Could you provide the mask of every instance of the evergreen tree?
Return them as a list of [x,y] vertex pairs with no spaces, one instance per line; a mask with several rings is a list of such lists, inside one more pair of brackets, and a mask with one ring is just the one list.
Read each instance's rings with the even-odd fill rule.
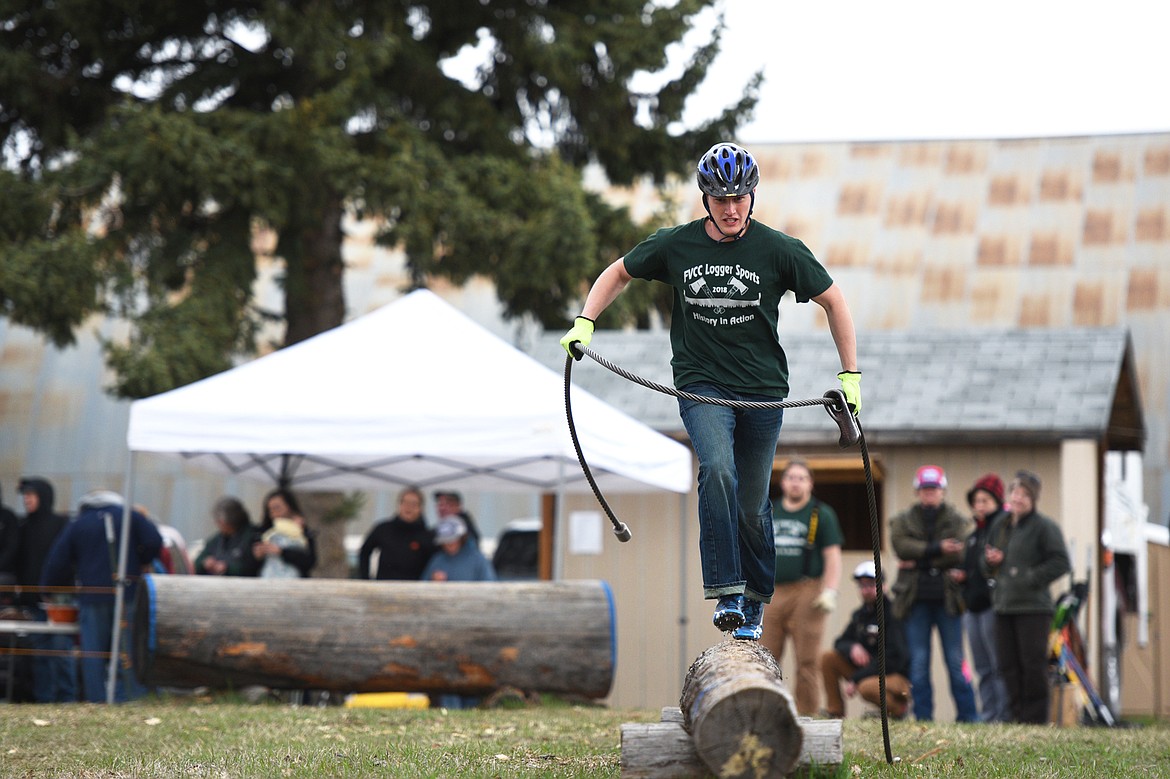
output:
[[[0,177],[0,312],[66,346],[87,316],[97,313],[126,317],[132,325],[128,341],[105,344],[118,396],[142,398],[230,367],[233,356],[250,352],[262,317],[253,300],[256,235],[270,230],[282,262],[286,346],[339,324],[344,320],[342,220],[349,213],[377,220],[380,242],[404,247],[414,285],[442,276],[458,284],[477,273],[493,279],[508,317],[532,315],[548,327],[566,324],[582,291],[603,267],[643,234],[624,211],[609,207],[581,185],[584,165],[596,162],[616,185],[688,171],[702,149],[731,134],[755,104],[758,74],[741,97],[700,128],[680,128],[684,102],[703,79],[720,45],[721,21],[677,76],[652,93],[635,93],[629,84],[637,72],[663,73],[668,45],[680,41],[711,2],[680,0],[668,7],[644,0],[437,0],[407,3],[390,0],[204,0],[188,3],[81,0],[0,1],[0,128],[5,162]],[[444,73],[443,63],[469,45],[490,52],[470,87]],[[634,316],[634,296],[614,313]]]

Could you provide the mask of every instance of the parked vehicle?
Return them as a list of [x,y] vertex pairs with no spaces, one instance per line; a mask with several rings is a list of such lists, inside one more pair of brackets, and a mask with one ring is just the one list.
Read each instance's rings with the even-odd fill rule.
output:
[[542,523],[540,519],[518,519],[507,523],[499,535],[492,558],[492,563],[499,580],[535,580],[539,578],[539,540]]

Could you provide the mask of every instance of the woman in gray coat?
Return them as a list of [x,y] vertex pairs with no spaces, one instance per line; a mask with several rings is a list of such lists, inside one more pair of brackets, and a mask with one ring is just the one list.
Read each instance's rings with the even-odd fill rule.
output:
[[1054,607],[1049,585],[1072,570],[1063,534],[1055,521],[1035,511],[1041,487],[1040,479],[1029,471],[1019,471],[1009,488],[1010,513],[1000,517],[990,529],[984,560],[989,575],[994,576],[993,603],[996,614],[996,644],[1001,673],[1007,690],[1012,721],[1023,723],[1044,724],[1048,721],[1050,690],[1048,664],[1049,635]]

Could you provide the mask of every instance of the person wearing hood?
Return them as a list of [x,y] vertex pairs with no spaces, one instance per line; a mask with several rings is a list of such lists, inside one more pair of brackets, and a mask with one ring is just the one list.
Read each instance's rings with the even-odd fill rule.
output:
[[[20,537],[18,517],[12,509],[0,502],[0,611],[9,612],[16,609],[19,597],[17,567]],[[31,699],[32,693],[28,683],[31,675],[28,671],[29,658],[10,656],[8,663],[9,691],[8,699],[14,701]],[[11,618],[11,614],[4,614],[5,619]],[[20,638],[22,643],[28,639]]]
[[[99,489],[82,497],[77,518],[58,536],[49,553],[41,578],[41,587],[65,587],[77,584],[84,588],[78,595],[80,648],[85,655],[81,662],[83,699],[88,702],[106,702],[107,659],[100,656],[111,651],[115,601],[114,586],[116,578],[125,501],[119,494]],[[143,567],[160,556],[163,540],[156,526],[140,512],[131,510],[126,571],[129,580],[124,593],[128,612],[135,593],[135,586]],[[121,702],[140,696],[144,691],[130,672],[117,674],[115,700]],[[128,641],[120,644],[128,651]]]
[[[19,540],[19,522],[15,513],[8,507],[0,503],[0,585],[11,586],[17,582],[17,563]],[[11,595],[6,592],[0,592],[0,604],[11,603]]]
[[[55,541],[68,525],[68,517],[54,512],[55,490],[47,480],[37,477],[25,477],[20,480],[18,488],[25,508],[25,516],[21,524],[17,577],[21,588],[20,602],[29,618],[41,621],[47,620],[47,616],[40,603],[39,586],[44,564]],[[77,700],[76,671],[74,659],[66,654],[73,646],[73,636],[54,634],[30,634],[29,639],[32,648],[61,654],[34,655],[32,662],[33,690],[34,701],[41,703],[70,702]]]
[[1049,672],[1049,636],[1054,609],[1050,588],[1052,583],[1071,572],[1071,563],[1061,529],[1054,520],[1036,511],[1041,485],[1039,476],[1021,469],[1009,487],[1009,513],[1002,516],[991,526],[984,556],[984,572],[996,578],[992,597],[995,614],[997,657],[1007,693],[1012,722],[1046,725],[1049,717],[1050,697]]

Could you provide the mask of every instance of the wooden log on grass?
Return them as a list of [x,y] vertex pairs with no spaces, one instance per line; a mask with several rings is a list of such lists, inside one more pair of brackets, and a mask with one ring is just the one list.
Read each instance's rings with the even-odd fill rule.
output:
[[[621,776],[625,779],[706,779],[716,774],[699,758],[690,735],[683,727],[681,710],[677,707],[663,707],[661,723],[623,723],[621,727]],[[819,720],[798,716],[797,721],[802,733],[801,751],[794,770],[838,767],[843,761],[842,721],[838,719]]]
[[752,641],[737,641],[729,639],[707,649],[692,664],[685,678],[680,703],[684,728],[690,735],[695,752],[711,773],[724,779],[732,777],[781,777],[791,772],[799,761],[803,739],[791,696],[783,685],[780,667],[769,651]]
[[402,691],[482,695],[503,687],[597,698],[609,694],[615,665],[615,632],[612,594],[605,582],[383,582],[318,579],[271,579],[207,576],[146,576],[140,588],[134,622],[134,664],[139,677],[149,686],[235,688],[252,685],[289,689],[324,689],[354,692]]

